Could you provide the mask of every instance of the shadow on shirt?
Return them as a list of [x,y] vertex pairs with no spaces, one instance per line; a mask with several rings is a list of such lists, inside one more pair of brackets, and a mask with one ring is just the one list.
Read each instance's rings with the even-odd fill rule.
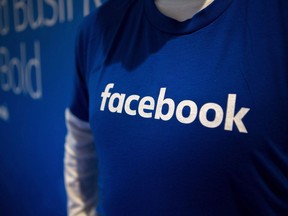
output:
[[97,16],[99,28],[99,32],[102,36],[101,44],[104,58],[104,67],[112,64],[119,63],[128,71],[133,71],[146,60],[149,56],[158,51],[170,40],[175,38],[175,35],[167,34],[163,33],[150,23],[146,16],[143,2],[138,0],[130,1],[126,0],[122,0],[122,3],[119,3],[119,0],[112,0],[102,6],[99,10]]

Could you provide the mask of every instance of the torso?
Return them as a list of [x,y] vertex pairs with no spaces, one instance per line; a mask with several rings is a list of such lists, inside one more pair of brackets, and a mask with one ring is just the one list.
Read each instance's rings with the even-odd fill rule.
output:
[[[210,7],[174,28],[175,23],[155,12],[155,8],[148,11],[140,0],[130,3],[116,21],[101,19],[98,23],[102,36],[89,38],[87,73],[90,107],[90,123],[94,132],[99,161],[99,189],[100,201],[98,209],[100,215],[247,215],[286,215],[288,206],[287,200],[288,138],[288,66],[285,59],[288,49],[282,44],[286,37],[277,14],[261,17],[252,13],[258,9],[264,13],[268,9],[277,10],[277,3],[270,3],[269,8],[257,1],[253,3],[234,0],[213,2]],[[110,94],[104,103],[103,98],[110,83]],[[151,16],[160,17],[154,23]]]

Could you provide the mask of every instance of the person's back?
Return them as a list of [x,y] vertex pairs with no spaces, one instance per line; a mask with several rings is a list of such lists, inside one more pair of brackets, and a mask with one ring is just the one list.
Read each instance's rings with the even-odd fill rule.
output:
[[[180,215],[244,215],[288,215],[288,64],[287,59],[288,53],[288,4],[287,0],[254,1],[232,0],[216,0],[197,13],[190,19],[181,16],[178,21],[163,14],[160,1],[155,3],[151,0],[130,0],[120,1],[112,0],[105,4],[83,21],[78,38],[76,50],[77,74],[73,100],[67,112],[67,121],[69,132],[66,144],[66,177],[70,203],[70,215],[77,215],[77,211],[93,215],[97,200],[97,213],[102,216],[109,215],[125,216]],[[97,194],[96,194],[95,159],[97,154],[98,165]],[[96,154],[92,140],[92,132],[95,140]],[[75,198],[75,191],[80,196]]]

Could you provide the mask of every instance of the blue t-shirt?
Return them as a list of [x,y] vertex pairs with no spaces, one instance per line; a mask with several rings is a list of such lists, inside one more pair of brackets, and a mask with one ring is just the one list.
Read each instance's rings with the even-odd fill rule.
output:
[[282,0],[216,0],[206,8],[198,13],[190,20],[179,22],[165,16],[159,12],[152,0],[113,0],[108,2],[86,18],[81,27],[76,46],[76,62],[77,74],[73,99],[70,109],[72,113],[81,119],[90,122],[94,134],[99,164],[99,177],[98,182],[99,196],[98,213],[102,216],[159,216],[254,215],[288,215],[288,31],[288,0]]

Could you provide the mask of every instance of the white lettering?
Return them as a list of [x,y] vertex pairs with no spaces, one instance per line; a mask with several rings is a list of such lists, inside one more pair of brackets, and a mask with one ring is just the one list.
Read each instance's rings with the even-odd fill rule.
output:
[[[122,113],[122,111],[124,103],[125,97],[126,95],[124,94],[114,93],[111,97],[109,101],[109,103],[108,107],[111,113],[112,112]],[[118,100],[118,104],[115,106],[114,107],[115,103],[114,103],[116,99]]]
[[[28,26],[27,13],[27,7],[25,1],[26,0],[13,0],[14,5],[13,9],[15,10],[13,11],[14,17],[14,21],[15,31],[18,32],[24,31],[27,27]],[[21,18],[22,16],[22,20]]]
[[[170,98],[165,98],[165,96],[166,88],[161,88],[160,91],[158,99],[156,108],[155,119],[161,119],[165,121],[167,121],[172,118],[175,108],[175,104],[173,100]],[[168,110],[166,114],[163,114],[162,111],[163,107],[165,104],[168,105]]]
[[130,106],[131,102],[134,101],[138,101],[140,97],[139,95],[132,95],[128,97],[125,103],[124,109],[127,114],[130,115],[135,116],[136,114],[136,110],[132,110]]
[[[21,70],[21,64],[19,60],[20,59],[14,58],[10,60],[10,71],[11,69],[10,77],[12,89],[15,94],[20,94],[22,90],[22,85],[23,81]],[[16,73],[14,73],[14,68],[16,69]],[[18,79],[18,86],[16,83]]]
[[73,13],[74,15],[73,10],[73,0],[67,0],[67,17],[68,21],[72,21],[73,19],[73,15],[74,17]]
[[[34,48],[35,58],[29,60],[26,66],[26,86],[28,91],[30,95],[33,99],[38,99],[42,97],[42,80],[41,76],[42,76],[40,60],[40,44],[39,42],[35,42]],[[34,72],[34,76],[36,81],[35,86],[35,88],[33,88],[33,81],[32,83],[33,77],[33,69],[32,71],[33,66],[35,70]]]
[[[49,6],[50,6],[52,10],[52,14],[51,18],[49,18],[45,17],[44,22],[45,25],[48,26],[54,26],[57,21],[58,17],[58,11],[57,4],[55,0],[45,0],[45,3]],[[65,15],[64,2],[61,0],[59,2],[59,21],[62,22],[65,20]]]
[[[58,0],[59,16],[59,22],[61,23],[65,22],[65,4],[64,0]],[[53,0],[46,0],[48,5],[48,1],[50,2],[51,1],[50,5],[52,6],[53,4],[53,7],[51,8],[57,7],[57,4],[51,2],[55,2]]]
[[[90,10],[90,0],[83,0],[83,12],[84,16],[87,16],[90,12],[91,8]],[[94,6],[97,7],[101,6],[102,5],[101,0],[94,0]]]
[[[143,97],[139,103],[138,111],[140,116],[142,116],[144,118],[152,118],[152,112],[145,112],[145,110],[152,110],[150,111],[154,110],[155,102],[153,98],[149,96],[145,96],[147,97]],[[148,101],[148,105],[147,103]]]
[[4,47],[0,47],[0,64],[1,62],[0,69],[0,80],[1,86],[3,91],[9,91],[11,87],[11,80],[9,66],[9,60],[10,58],[8,49]]
[[0,118],[5,121],[9,121],[9,111],[7,107],[5,106],[0,106]]
[[235,107],[237,94],[229,94],[228,97],[227,103],[227,107],[225,123],[225,130],[232,131],[233,127],[233,124],[234,122],[240,132],[244,133],[248,133],[246,128],[242,120],[246,114],[247,114],[250,109],[248,108],[241,108],[235,116]]
[[[182,100],[178,105],[176,111],[176,116],[179,122],[183,123],[184,124],[189,124],[193,122],[196,118],[197,116],[198,108],[195,102],[194,102],[190,100]],[[189,115],[186,117],[183,116],[183,110],[185,106],[189,107],[190,111]]]
[[[215,128],[219,126],[223,120],[223,110],[220,105],[213,103],[207,103],[202,106],[200,110],[199,117],[200,122],[205,126],[209,128]],[[207,117],[207,114],[209,110],[214,110],[215,114],[214,120],[209,121]]]
[[0,57],[1,61],[0,68],[0,79],[1,87],[3,91],[8,91],[12,89],[13,93],[17,95],[23,93],[27,93],[34,99],[38,99],[42,97],[42,78],[41,65],[40,58],[41,60],[40,51],[40,44],[38,40],[34,44],[34,51],[35,57],[30,59],[26,64],[26,45],[23,43],[20,44],[20,58],[15,57],[10,60],[10,57],[8,49],[4,47],[0,47]]
[[[40,27],[44,26],[49,27],[54,26],[57,22],[62,23],[66,21],[72,21],[74,16],[73,5],[73,0],[57,0],[41,0],[36,1],[32,0],[13,0],[14,27],[16,32],[21,32],[25,30],[29,26],[34,30]],[[46,12],[49,9],[51,12]]]
[[100,110],[103,111],[104,111],[107,98],[109,98],[111,94],[110,92],[109,94],[109,90],[115,86],[113,85],[115,84],[111,83],[107,85],[106,86],[104,93],[103,91],[101,95],[102,98]]
[[28,0],[28,14],[27,12],[28,20],[29,24],[32,29],[36,29],[40,27],[43,22],[43,2],[40,0],[41,1],[36,1],[37,3],[37,15],[36,13],[37,18],[35,20],[34,17],[34,13],[33,0]]
[[0,0],[0,35],[4,35],[8,34],[9,30],[10,30],[9,25],[10,21],[9,23],[9,13],[8,4],[7,0]]
[[[153,111],[155,110],[154,119],[160,119],[164,121],[170,120],[175,113],[177,121],[184,124],[191,124],[197,118],[198,112],[198,106],[193,100],[182,100],[176,107],[176,113],[175,110],[175,103],[173,99],[169,98],[165,98],[166,88],[161,88],[158,97],[155,109],[155,101],[153,97],[149,96],[145,96],[140,100],[140,95],[131,95],[126,98],[126,94],[116,92],[112,94],[108,91],[114,87],[114,83],[110,83],[106,85],[105,90],[101,94],[102,99],[101,103],[100,110],[104,112],[106,101],[109,100],[108,105],[109,111],[113,113],[122,113],[123,107],[126,114],[133,116],[137,115],[136,108],[132,110],[131,105],[132,101],[140,101],[138,105],[138,112],[141,117],[146,118],[153,118]],[[239,132],[244,133],[248,133],[242,119],[243,119],[250,109],[242,107],[235,115],[236,94],[229,94],[227,98],[226,116],[224,129],[228,131],[232,131],[234,122],[237,127]],[[221,106],[215,103],[206,103],[200,108],[199,115],[199,121],[204,127],[211,128],[216,128],[220,126],[224,118],[224,112]],[[208,118],[208,112],[211,111],[215,114],[213,118]],[[162,109],[165,105],[167,109]]]
[[90,13],[90,1],[88,0],[83,0],[83,5],[84,3],[83,8],[83,15],[86,16]]

